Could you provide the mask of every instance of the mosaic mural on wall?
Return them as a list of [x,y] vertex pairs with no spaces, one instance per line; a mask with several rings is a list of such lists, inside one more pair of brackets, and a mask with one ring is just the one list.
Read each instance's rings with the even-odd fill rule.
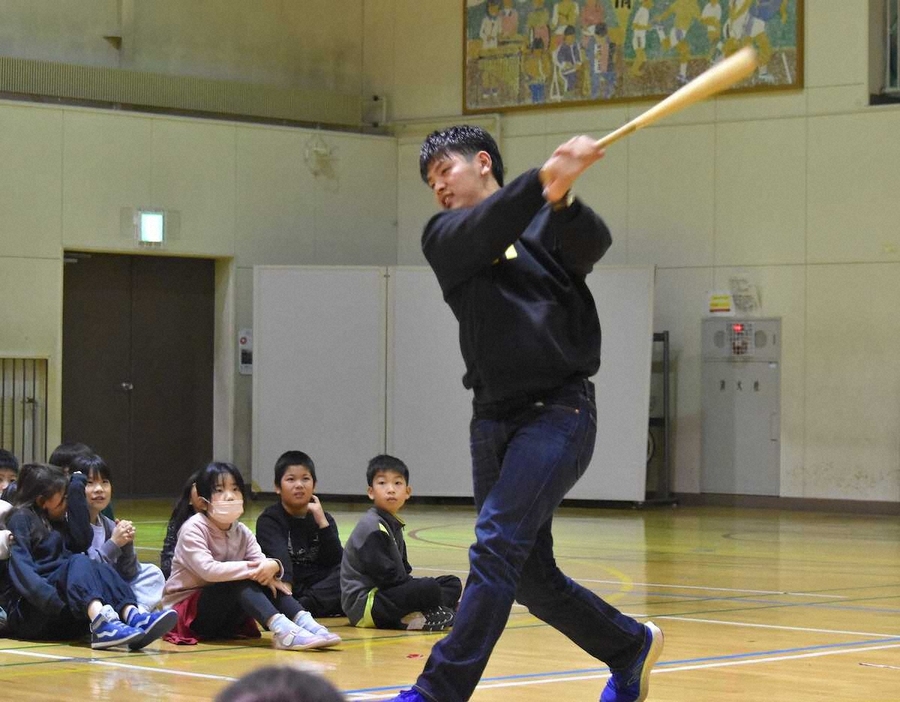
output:
[[465,0],[464,112],[472,113],[660,97],[670,94],[720,60],[748,44],[759,52],[760,68],[736,90],[796,89],[802,87],[803,0]]

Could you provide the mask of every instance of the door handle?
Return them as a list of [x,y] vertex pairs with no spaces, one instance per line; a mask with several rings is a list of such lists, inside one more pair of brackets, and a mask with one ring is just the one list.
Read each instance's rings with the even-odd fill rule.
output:
[[125,392],[129,392],[133,391],[134,387],[132,383],[127,381],[123,381],[125,382],[120,383],[120,389]]

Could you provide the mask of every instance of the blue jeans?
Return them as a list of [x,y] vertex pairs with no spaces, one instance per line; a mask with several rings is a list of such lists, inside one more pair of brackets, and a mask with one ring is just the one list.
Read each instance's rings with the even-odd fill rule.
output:
[[624,668],[634,660],[643,645],[645,628],[563,574],[555,562],[551,529],[553,512],[586,469],[592,455],[596,431],[596,409],[593,383],[578,379],[555,390],[511,406],[508,412],[479,412],[478,405],[470,427],[475,502],[477,507],[476,542],[470,549],[470,572],[452,632],[435,645],[415,688],[433,702],[462,702],[469,699],[505,626],[515,598],[532,613],[570,638],[576,645],[613,668]]

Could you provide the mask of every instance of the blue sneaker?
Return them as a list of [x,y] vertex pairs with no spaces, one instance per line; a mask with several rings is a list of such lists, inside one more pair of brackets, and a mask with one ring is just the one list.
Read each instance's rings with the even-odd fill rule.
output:
[[613,672],[600,697],[600,702],[643,702],[648,696],[650,671],[662,652],[663,646],[663,635],[660,629],[650,622],[645,623],[646,634],[644,644],[639,655],[633,664],[628,668]]
[[154,612],[140,612],[136,609],[132,609],[131,613],[127,620],[127,625],[141,631],[142,637],[128,643],[128,647],[132,650],[138,650],[146,646],[153,641],[157,640],[170,631],[177,625],[178,617],[176,610],[170,609]]
[[386,702],[430,702],[430,701],[413,688],[414,689],[405,690],[395,697],[385,701]]
[[120,646],[129,645],[144,636],[144,632],[123,623],[110,605],[105,605],[90,624],[92,649],[105,649]]

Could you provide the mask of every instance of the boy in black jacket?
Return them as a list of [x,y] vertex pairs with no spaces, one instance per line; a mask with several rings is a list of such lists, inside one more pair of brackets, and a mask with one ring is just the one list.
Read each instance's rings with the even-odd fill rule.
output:
[[274,479],[276,492],[281,498],[279,503],[270,506],[259,515],[256,526],[257,540],[266,556],[279,560],[284,566],[283,582],[291,584],[293,597],[315,617],[342,616],[340,585],[340,566],[343,551],[335,521],[331,515],[324,511],[314,491],[317,480],[314,461],[302,451],[287,451],[276,461]]
[[400,459],[387,455],[380,455],[371,460],[367,469],[368,495],[374,504],[359,521],[347,542],[341,567],[342,604],[351,624],[355,626],[388,629],[419,629],[437,631],[451,627],[454,613],[462,588],[460,578],[450,575],[419,578],[412,577],[403,533],[404,523],[397,515],[411,494],[408,468]]

